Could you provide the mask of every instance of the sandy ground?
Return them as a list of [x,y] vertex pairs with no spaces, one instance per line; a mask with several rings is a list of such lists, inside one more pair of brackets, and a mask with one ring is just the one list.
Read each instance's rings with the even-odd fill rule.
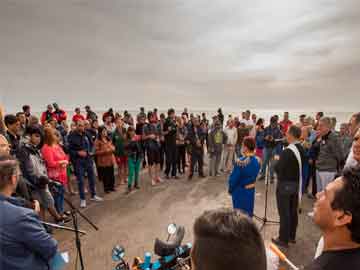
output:
[[[227,177],[209,178],[199,179],[195,176],[191,182],[185,177],[178,180],[170,180],[157,187],[151,187],[146,173],[142,173],[141,185],[142,189],[128,196],[124,195],[125,187],[120,185],[117,192],[104,196],[105,200],[103,203],[89,203],[88,207],[83,211],[99,227],[99,231],[94,231],[84,220],[80,219],[80,229],[87,231],[87,235],[81,238],[83,254],[85,261],[85,269],[113,269],[115,265],[111,258],[111,251],[114,245],[121,244],[126,248],[126,259],[132,261],[134,256],[143,257],[144,251],[152,251],[155,238],[165,239],[167,235],[166,230],[168,223],[173,222],[185,226],[186,230],[185,242],[191,242],[193,238],[192,227],[194,221],[204,210],[222,207],[231,207],[231,201],[227,192],[226,181]],[[312,201],[304,196],[303,213],[300,217],[298,231],[297,244],[284,251],[293,262],[298,266],[306,264],[312,260],[315,251],[315,247],[320,235],[318,230],[306,214],[312,207]],[[66,269],[74,269],[76,255],[73,234],[68,232],[56,232],[54,237],[59,240],[61,251],[69,251],[72,260]],[[255,213],[262,217],[264,213],[264,182],[258,182],[255,208]],[[269,191],[269,199],[268,218],[272,220],[278,220],[275,198],[274,193],[276,187],[272,184]],[[263,237],[267,246],[271,238],[277,235],[278,225],[266,225],[262,231]],[[98,183],[98,190],[102,190],[101,183]],[[256,222],[260,227],[260,223]]]

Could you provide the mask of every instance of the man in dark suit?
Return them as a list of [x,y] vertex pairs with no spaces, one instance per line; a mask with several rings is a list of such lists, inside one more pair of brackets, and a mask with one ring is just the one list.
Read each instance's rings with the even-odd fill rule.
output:
[[296,231],[298,223],[298,209],[301,198],[302,190],[302,173],[303,165],[305,162],[305,155],[304,150],[300,142],[301,130],[298,126],[291,126],[285,135],[289,146],[283,150],[275,167],[278,179],[276,194],[278,210],[280,218],[280,222],[279,237],[271,240],[276,244],[283,247],[288,247],[288,243],[295,243],[296,235]]

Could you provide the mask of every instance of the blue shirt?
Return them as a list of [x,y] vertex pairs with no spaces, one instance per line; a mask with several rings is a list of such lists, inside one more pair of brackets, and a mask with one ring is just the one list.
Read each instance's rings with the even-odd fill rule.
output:
[[57,248],[57,241],[50,235],[46,232],[37,215],[32,209],[24,208],[13,204],[14,198],[8,198],[0,194],[0,269],[13,270],[18,270],[22,269],[31,270],[43,270],[48,269],[49,260],[56,254]]

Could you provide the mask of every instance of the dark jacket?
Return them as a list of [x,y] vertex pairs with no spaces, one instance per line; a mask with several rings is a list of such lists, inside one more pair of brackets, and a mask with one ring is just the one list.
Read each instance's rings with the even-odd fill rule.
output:
[[11,198],[7,198],[0,194],[0,243],[1,247],[0,264],[1,269],[21,270],[25,269],[38,270],[43,270],[48,269],[48,265],[51,258],[53,258],[57,250],[57,242],[45,230],[38,217],[33,210],[15,205],[11,202]]
[[43,188],[47,183],[47,171],[45,163],[42,157],[41,153],[38,148],[28,143],[23,143],[21,146],[17,156],[23,176],[35,188]]
[[207,135],[208,134],[204,133],[201,127],[196,127],[192,126],[188,129],[188,133],[185,140],[190,142],[191,148],[193,153],[197,153],[202,154],[203,152],[203,146],[205,139]]
[[344,164],[345,157],[344,155],[342,146],[338,135],[331,131],[325,137],[324,135],[320,142],[317,142],[318,146],[318,153],[317,157],[316,166],[317,170],[321,171],[334,172],[338,171],[340,167]]
[[[279,126],[273,127],[270,125],[264,129],[264,146],[267,148],[274,148],[279,146],[280,144],[281,146],[281,142],[277,142],[275,141],[282,138],[282,134],[280,129]],[[267,141],[266,136],[270,136],[274,139],[272,140],[268,140]]]
[[[295,155],[291,149],[285,148],[281,153],[279,159],[274,168],[278,178],[278,189],[291,184],[295,188],[291,191],[294,193],[298,191],[299,181],[299,166],[298,161]],[[306,161],[305,152],[301,144],[297,143],[295,145],[299,151],[301,156],[302,166],[301,170],[303,171],[303,168]]]
[[131,140],[126,146],[126,150],[128,154],[128,158],[130,158],[136,161],[141,160],[143,157],[143,152],[142,148],[141,143],[137,141]]
[[[89,161],[93,155],[93,147],[92,140],[88,134],[87,132],[81,134],[77,131],[74,131],[69,134],[68,138],[69,150],[71,160],[73,163],[79,161],[79,160],[84,161]],[[78,155],[78,151],[84,151],[88,152],[86,157],[81,157]]]

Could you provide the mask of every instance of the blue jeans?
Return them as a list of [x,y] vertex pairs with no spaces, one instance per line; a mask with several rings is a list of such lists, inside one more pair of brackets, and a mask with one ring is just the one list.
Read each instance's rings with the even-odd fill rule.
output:
[[78,160],[74,163],[74,167],[75,173],[77,179],[80,198],[81,200],[85,200],[84,184],[84,180],[85,172],[86,172],[88,179],[89,188],[91,195],[92,198],[96,195],[95,186],[95,174],[93,164],[93,160],[91,159],[86,159],[84,160]]
[[272,178],[274,173],[273,170],[273,166],[272,162],[271,162],[274,157],[276,153],[276,148],[264,148],[263,153],[263,162],[261,170],[261,176],[264,177],[266,172],[266,167],[269,166],[270,174],[270,178]]
[[57,187],[56,193],[53,194],[55,206],[56,209],[59,214],[63,214],[64,210],[64,196],[65,190],[63,185]]

